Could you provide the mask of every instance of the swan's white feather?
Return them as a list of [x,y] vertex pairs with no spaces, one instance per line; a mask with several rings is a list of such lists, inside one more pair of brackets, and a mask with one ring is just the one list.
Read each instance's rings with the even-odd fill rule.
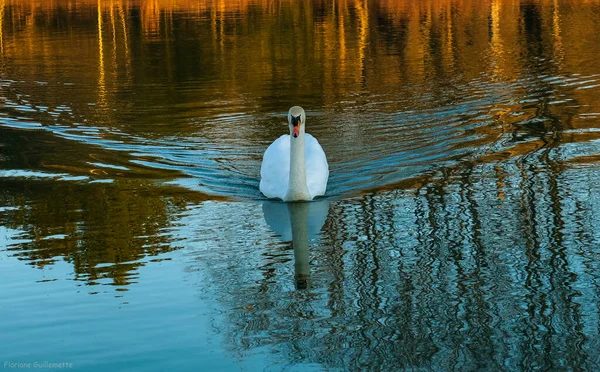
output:
[[[261,169],[261,175],[260,190],[267,198],[279,198],[284,200],[288,190],[290,167],[290,135],[282,135],[269,146],[264,154]],[[325,194],[329,172],[327,160],[324,152],[317,139],[307,133],[305,135],[305,152],[307,185],[309,193],[312,199],[317,196]]]

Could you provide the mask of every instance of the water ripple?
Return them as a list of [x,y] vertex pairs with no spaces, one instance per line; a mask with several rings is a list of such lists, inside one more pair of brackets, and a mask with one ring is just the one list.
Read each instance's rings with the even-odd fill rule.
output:
[[[466,92],[465,97],[443,106],[424,107],[418,110],[405,109],[389,110],[384,103],[395,101],[384,94],[369,107],[357,106],[354,99],[343,100],[344,115],[332,116],[308,110],[308,130],[318,138],[328,154],[331,173],[327,193],[331,196],[353,195],[379,189],[422,176],[443,167],[453,166],[459,162],[493,159],[502,154],[523,156],[524,143],[546,142],[554,133],[548,130],[552,117],[538,114],[545,105],[563,105],[573,100],[555,92],[553,86],[561,89],[594,88],[595,76],[559,76],[541,75],[508,83],[474,80],[456,90]],[[214,195],[237,198],[262,198],[257,190],[261,156],[270,139],[264,135],[274,134],[273,138],[285,131],[285,124],[274,128],[272,121],[284,122],[285,114],[273,112],[259,114],[237,103],[229,112],[221,112],[219,108],[231,106],[231,102],[214,101],[207,106],[213,107],[206,117],[197,117],[200,132],[192,136],[168,134],[154,138],[118,128],[92,124],[91,120],[78,118],[75,110],[63,103],[54,107],[33,104],[31,97],[19,93],[5,99],[0,125],[17,130],[42,130],[64,139],[122,154],[118,165],[86,161],[87,165],[113,171],[127,171],[131,165],[141,169],[155,169],[168,172],[167,183]],[[564,133],[592,133],[598,128],[554,128]],[[247,128],[252,132],[237,139],[231,135],[236,127]],[[578,113],[581,118],[594,119],[597,113]],[[19,85],[13,81],[2,81],[3,88]],[[421,105],[427,105],[428,97],[422,97]],[[533,145],[534,151],[541,147]]]

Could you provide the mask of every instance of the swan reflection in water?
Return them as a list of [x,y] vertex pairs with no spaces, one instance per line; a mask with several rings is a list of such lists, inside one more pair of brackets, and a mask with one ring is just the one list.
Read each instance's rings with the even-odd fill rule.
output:
[[328,214],[329,208],[329,201],[325,199],[311,202],[298,202],[288,203],[272,201],[267,201],[263,203],[263,208],[264,217],[267,223],[274,232],[280,236],[283,241],[287,242],[291,241],[294,250],[295,270],[295,284],[297,289],[307,289],[310,287],[309,246],[309,241],[318,238],[318,234],[324,224]]

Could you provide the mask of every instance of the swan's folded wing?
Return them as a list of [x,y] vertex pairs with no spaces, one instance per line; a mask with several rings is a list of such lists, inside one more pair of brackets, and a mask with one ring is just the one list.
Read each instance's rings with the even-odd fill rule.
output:
[[290,152],[290,135],[282,135],[270,145],[264,153],[263,160],[261,167],[261,174],[260,191],[268,198],[284,198],[288,188],[289,176]]
[[329,173],[327,158],[324,151],[316,138],[309,134],[306,134],[305,144],[307,185],[309,192],[313,198],[316,196],[325,195]]

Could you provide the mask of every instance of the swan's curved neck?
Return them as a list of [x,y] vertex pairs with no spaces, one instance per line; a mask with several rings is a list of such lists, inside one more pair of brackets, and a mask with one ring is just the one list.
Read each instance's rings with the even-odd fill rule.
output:
[[290,148],[290,169],[288,189],[286,196],[286,201],[301,200],[311,200],[307,185],[306,174],[305,145],[305,135],[304,128],[300,128],[300,135],[296,138],[290,136],[291,145]]

